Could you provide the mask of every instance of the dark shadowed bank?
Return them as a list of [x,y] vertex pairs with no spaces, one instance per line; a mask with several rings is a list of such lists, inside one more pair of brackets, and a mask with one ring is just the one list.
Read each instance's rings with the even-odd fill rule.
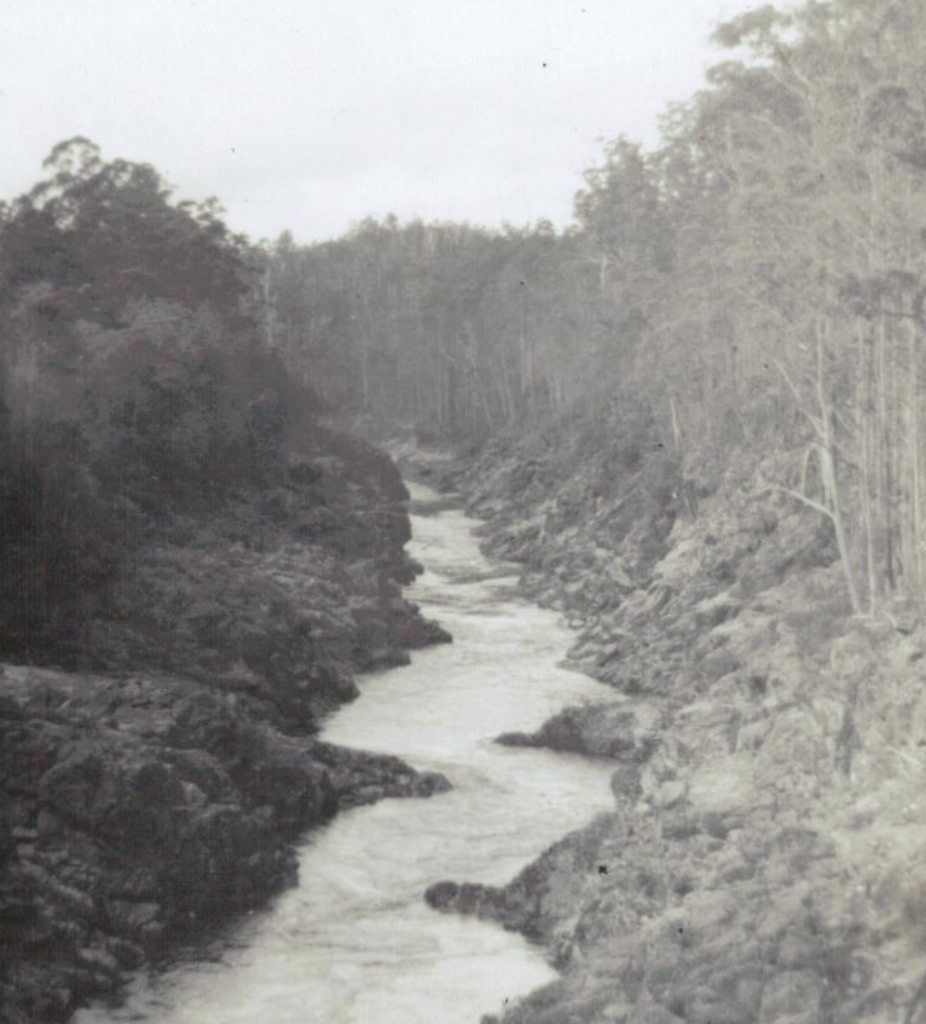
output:
[[418,569],[402,549],[410,534],[405,487],[389,459],[365,444],[318,428],[311,449],[291,459],[275,489],[240,489],[219,513],[170,516],[149,534],[112,585],[114,597],[85,623],[81,646],[84,672],[12,663],[0,664],[0,1017],[6,1024],[66,1019],[81,1002],[117,991],[126,971],[140,967],[184,937],[215,927],[221,919],[259,904],[296,877],[293,839],[343,808],[389,796],[428,796],[449,786],[441,776],[416,772],[397,759],[344,750],[312,738],[322,715],[357,695],[352,673],[407,662],[407,649],[449,638],[400,595]]
[[539,601],[562,610],[581,632],[569,660],[626,695],[623,704],[566,709],[532,735],[507,734],[499,742],[545,746],[614,760],[614,812],[567,836],[501,889],[451,880],[432,886],[425,898],[436,909],[490,918],[543,944],[562,978],[504,1013],[503,1024],[802,1024],[920,1020],[917,994],[926,960],[926,880],[922,802],[925,631],[902,601],[881,621],[850,615],[831,530],[823,518],[758,484],[775,476],[774,454],[757,466],[734,460],[717,472],[703,472],[685,500],[642,467],[615,472],[615,452],[589,445],[583,454],[523,439],[495,442],[467,460],[420,459],[406,446],[403,461],[418,475],[464,494],[471,511],[487,520],[484,545],[491,553],[523,564],[522,586]]

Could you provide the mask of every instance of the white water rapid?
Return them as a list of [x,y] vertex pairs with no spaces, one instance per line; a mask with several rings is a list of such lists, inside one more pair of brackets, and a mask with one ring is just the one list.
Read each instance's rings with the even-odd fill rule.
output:
[[[566,704],[605,697],[605,689],[582,675],[556,667],[573,638],[555,613],[538,608],[515,593],[515,577],[482,556],[471,530],[478,524],[455,510],[414,517],[410,551],[427,569],[407,593],[452,633],[455,643],[413,653],[412,665],[360,678],[361,697],[330,717],[322,738],[346,746],[398,755],[418,768],[444,772],[455,788],[431,799],[388,800],[338,815],[330,824],[307,835],[300,851],[300,883],[265,910],[236,924],[208,956],[193,957],[134,985],[121,1009],[94,1008],[78,1013],[75,1024],[143,1021],[152,1024],[478,1024],[480,1016],[556,977],[539,949],[494,924],[433,912],[422,899],[426,887],[442,879],[503,884],[552,843],[611,805],[608,763],[550,751],[500,747],[491,739],[503,731],[531,731]],[[427,488],[413,486],[414,498],[435,497]]]

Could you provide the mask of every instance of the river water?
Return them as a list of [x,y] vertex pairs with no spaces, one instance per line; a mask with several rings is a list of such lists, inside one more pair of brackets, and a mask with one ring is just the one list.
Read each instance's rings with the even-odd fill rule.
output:
[[[427,567],[407,594],[454,634],[454,643],[414,653],[411,666],[362,677],[360,698],[331,716],[322,738],[346,746],[398,755],[418,768],[444,772],[455,788],[428,800],[389,800],[348,811],[307,837],[300,851],[300,882],[266,910],[236,925],[207,956],[194,956],[151,978],[138,980],[120,1010],[94,1008],[77,1014],[77,1024],[143,1021],[152,1024],[478,1024],[480,1016],[556,977],[538,948],[491,923],[436,913],[421,898],[428,885],[443,879],[499,884],[507,881],[553,842],[611,806],[608,764],[561,753],[500,747],[491,738],[507,730],[531,731],[564,705],[607,696],[605,689],[582,675],[556,667],[573,636],[554,613],[536,607],[516,594],[514,571],[485,559],[471,530],[478,524],[456,510],[414,517],[410,553]],[[412,497],[428,500],[435,493],[414,484]]]

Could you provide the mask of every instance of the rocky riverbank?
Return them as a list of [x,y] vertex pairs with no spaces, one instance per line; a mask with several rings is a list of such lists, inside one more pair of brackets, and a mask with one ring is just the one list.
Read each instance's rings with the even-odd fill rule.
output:
[[438,909],[490,917],[544,944],[562,979],[505,1012],[503,1024],[806,1024],[926,1020],[920,984],[926,964],[926,806],[922,797],[926,765],[926,631],[911,607],[895,606],[877,620],[850,616],[827,523],[765,484],[783,473],[774,459],[757,466],[736,461],[691,486],[642,461],[622,466],[620,449],[575,457],[532,441],[494,445],[467,462],[419,464],[419,471],[465,494],[472,512],[484,518],[487,549],[524,566],[523,585],[538,599],[562,610],[581,632],[569,659],[627,696],[619,705],[567,709],[532,735],[506,735],[501,742],[542,745],[614,759],[614,811],[564,839],[502,889],[449,881],[429,889],[427,900]]
[[291,460],[286,483],[270,493],[241,491],[222,509],[157,524],[82,639],[78,671],[10,664],[0,666],[0,1015],[7,1024],[66,1019],[83,1001],[117,992],[126,973],[152,960],[178,940],[259,903],[294,878],[296,865],[291,843],[300,834],[343,808],[389,796],[428,796],[449,786],[441,776],[416,772],[395,758],[361,754],[316,741],[313,734],[322,715],[356,695],[353,672],[406,662],[410,648],[450,638],[401,596],[401,588],[417,571],[402,549],[410,535],[406,490],[390,460],[361,442],[318,430],[312,449]]

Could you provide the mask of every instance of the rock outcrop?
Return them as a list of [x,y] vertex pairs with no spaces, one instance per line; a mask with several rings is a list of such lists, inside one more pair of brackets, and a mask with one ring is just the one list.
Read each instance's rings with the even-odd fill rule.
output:
[[390,796],[429,796],[449,787],[444,777],[415,771],[395,758],[340,749],[314,738],[321,716],[356,694],[353,672],[404,663],[409,648],[449,638],[401,595],[416,569],[402,548],[410,535],[404,484],[386,457],[358,441],[322,433],[316,449],[291,462],[288,486],[268,494],[246,493],[208,517],[175,518],[158,526],[114,591],[111,607],[92,622],[79,652],[85,671],[8,664],[0,667],[0,1016],[8,1024],[65,1019],[85,1000],[117,991],[126,972],[137,968],[180,938],[257,904],[296,876],[292,839],[344,808]]

